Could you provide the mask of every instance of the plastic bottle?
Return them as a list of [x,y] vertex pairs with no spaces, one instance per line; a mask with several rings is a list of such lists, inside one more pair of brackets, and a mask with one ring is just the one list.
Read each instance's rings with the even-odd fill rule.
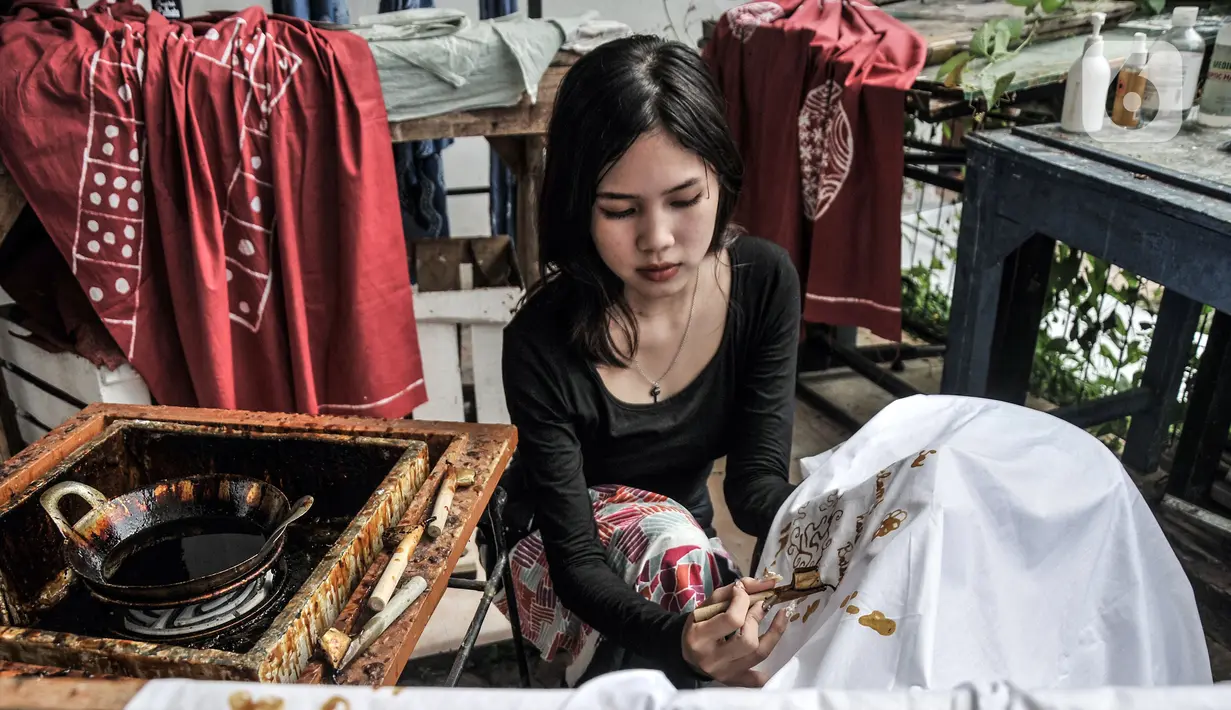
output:
[[1142,31],[1134,34],[1133,49],[1118,73],[1116,93],[1112,113],[1112,121],[1117,125],[1127,128],[1139,128],[1141,117],[1140,113],[1145,97],[1146,78],[1144,71],[1148,57],[1147,36]]
[[[1147,119],[1152,119],[1159,109],[1159,96],[1161,91],[1166,100],[1165,106],[1179,108],[1182,120],[1187,120],[1193,115],[1193,104],[1205,51],[1206,42],[1194,28],[1198,18],[1199,8],[1190,6],[1174,8],[1170,29],[1158,38],[1151,49],[1150,66],[1146,71],[1150,82],[1146,89],[1144,114]],[[1159,61],[1158,47],[1160,43],[1168,44],[1178,53],[1178,57],[1164,57],[1178,61],[1178,68]]]
[[1093,133],[1101,129],[1104,121],[1107,89],[1110,82],[1110,66],[1104,55],[1103,38],[1100,32],[1106,18],[1106,13],[1096,12],[1091,14],[1092,34],[1086,40],[1081,57],[1074,61],[1067,76],[1061,120],[1061,127],[1064,131]]
[[1199,124],[1218,128],[1231,127],[1231,23],[1223,25],[1218,32],[1196,119]]

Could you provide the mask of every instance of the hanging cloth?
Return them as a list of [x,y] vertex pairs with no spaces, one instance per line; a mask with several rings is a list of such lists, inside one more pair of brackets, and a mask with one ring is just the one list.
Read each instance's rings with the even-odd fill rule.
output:
[[[511,170],[506,166],[495,151],[491,149],[489,158],[490,164],[490,218],[492,235],[510,235],[516,242],[515,225],[516,182]],[[479,0],[480,19],[490,19],[514,13],[518,10],[517,0]]]
[[0,117],[13,129],[0,132],[0,155],[116,343],[162,404],[287,412],[359,414],[400,419],[426,400],[405,249],[398,224],[388,123],[375,65],[365,42],[351,33],[317,30],[306,21],[267,14],[257,6],[232,14],[174,23],[133,3],[96,4],[87,10],[45,1],[18,6],[15,16],[0,20]]
[[272,5],[273,12],[277,14],[286,15],[312,21],[342,24],[350,23],[348,0],[273,0]]
[[751,2],[724,13],[703,53],[728,101],[726,115],[745,160],[745,180],[733,220],[753,234],[773,241],[788,249],[806,287],[804,317],[807,321],[864,327],[893,342],[901,339],[900,219],[903,165],[904,95],[925,63],[926,42],[919,34],[866,0],[781,0]]
[[[403,231],[408,244],[415,239],[449,237],[450,231],[447,208],[447,196],[442,151],[454,142],[451,138],[394,144],[395,166],[397,171],[399,200],[401,204]],[[434,8],[434,0],[380,0],[379,13],[385,13],[406,10]]]

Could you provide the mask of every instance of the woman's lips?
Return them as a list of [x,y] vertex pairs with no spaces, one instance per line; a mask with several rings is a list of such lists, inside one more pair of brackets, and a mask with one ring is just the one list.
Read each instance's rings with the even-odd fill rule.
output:
[[638,273],[648,280],[656,282],[662,282],[672,279],[678,272],[680,267],[679,264],[665,264],[637,269]]

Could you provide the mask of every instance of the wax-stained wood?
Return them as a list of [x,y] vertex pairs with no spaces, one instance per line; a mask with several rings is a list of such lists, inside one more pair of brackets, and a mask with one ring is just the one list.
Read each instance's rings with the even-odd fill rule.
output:
[[[475,470],[475,484],[457,492],[443,533],[429,544],[419,546],[404,575],[422,575],[429,583],[429,591],[393,624],[336,682],[376,685],[391,684],[399,677],[432,613],[444,593],[448,579],[487,504],[516,445],[516,430],[510,426],[244,412],[219,410],[96,404],[91,406],[50,433],[44,440],[8,462],[0,473],[0,504],[16,495],[113,422],[128,419],[189,424],[213,424],[257,432],[312,433],[424,440],[434,465],[427,480],[412,499],[399,525],[418,525],[430,509],[441,481],[451,466]],[[388,563],[391,549],[387,546],[370,565],[334,623],[338,629],[355,634],[364,620],[367,595]],[[304,682],[333,681],[323,676],[318,664],[311,664],[303,677]],[[0,662],[0,670],[11,667]]]
[[[121,679],[107,680],[102,679],[46,678],[32,676],[10,675],[0,669],[0,710],[100,710],[122,710],[144,684],[144,680]],[[18,673],[39,672],[29,667],[13,669]]]
[[[437,538],[420,542],[403,575],[403,579],[419,575],[428,580],[428,590],[379,638],[341,673],[336,675],[315,660],[299,680],[305,683],[335,682],[343,684],[392,685],[398,679],[446,588],[449,576],[461,557],[514,447],[499,445],[499,441],[477,432],[466,440],[457,440],[443,455],[422,489],[433,493],[415,496],[400,524],[406,529],[419,525],[430,512],[437,491],[450,467],[474,469],[477,474],[474,485],[456,491],[445,528]],[[391,555],[391,547],[387,544],[332,627],[354,637],[372,613],[366,606],[367,595],[377,583]]]

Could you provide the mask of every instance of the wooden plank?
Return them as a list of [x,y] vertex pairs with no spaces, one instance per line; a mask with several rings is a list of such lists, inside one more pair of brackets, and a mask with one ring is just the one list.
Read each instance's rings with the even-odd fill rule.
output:
[[514,287],[477,289],[466,291],[443,291],[419,292],[414,295],[416,322],[420,324],[427,323],[443,323],[477,325],[504,325],[511,320],[512,312],[524,293],[522,289]]
[[417,419],[426,419],[461,422],[465,420],[461,378],[459,343],[456,322],[420,322],[417,327],[425,381],[428,392],[428,401],[414,410],[413,416]]
[[470,328],[470,350],[473,363],[476,420],[481,423],[495,423],[510,424],[510,419],[503,388],[502,367],[503,325],[475,325]]
[[119,679],[72,679],[25,677],[0,677],[0,710],[113,710],[122,710],[147,681],[141,680]]
[[[457,439],[446,451],[423,487],[423,491],[436,491],[449,465],[475,469],[478,474],[475,485],[457,490],[446,526],[441,535],[429,542],[421,542],[405,571],[404,576],[423,575],[430,590],[412,605],[370,648],[334,679],[340,684],[393,685],[400,676],[428,622],[431,614],[446,591],[449,577],[462,555],[513,451],[513,445],[501,446],[499,439],[476,435],[467,439]],[[371,613],[365,604],[367,595],[379,578],[389,557],[388,548],[381,553],[336,621],[333,628],[354,635]],[[418,525],[428,514],[434,499],[430,496],[417,496],[403,518],[402,527]],[[317,662],[310,665],[299,682],[313,683],[322,682],[326,670]]]
[[393,143],[410,141],[479,136],[501,136],[546,135],[557,92],[568,66],[551,66],[544,74],[540,81],[536,102],[524,97],[516,106],[451,113],[405,121],[391,122],[389,126]]
[[927,66],[939,65],[957,52],[968,48],[974,33],[987,21],[1010,18],[1023,19],[1025,28],[1024,35],[1029,35],[1033,29],[1033,42],[1044,42],[1073,34],[1089,33],[1091,12],[1104,12],[1107,16],[1104,26],[1104,33],[1129,16],[1136,8],[1135,3],[1121,0],[1076,1],[1063,11],[1037,19],[1026,16],[1024,9],[1003,1],[979,3],[960,2],[953,0],[909,0],[882,7],[885,12],[902,21],[924,37],[928,43]]
[[0,506],[6,505],[10,499],[53,468],[104,429],[108,421],[96,408],[87,408],[44,437],[35,445],[29,447],[0,466]]
[[527,290],[540,278],[538,221],[539,199],[542,187],[545,165],[546,142],[544,136],[531,136],[526,138],[524,151],[525,169],[517,175],[518,180],[515,241],[519,266]]

